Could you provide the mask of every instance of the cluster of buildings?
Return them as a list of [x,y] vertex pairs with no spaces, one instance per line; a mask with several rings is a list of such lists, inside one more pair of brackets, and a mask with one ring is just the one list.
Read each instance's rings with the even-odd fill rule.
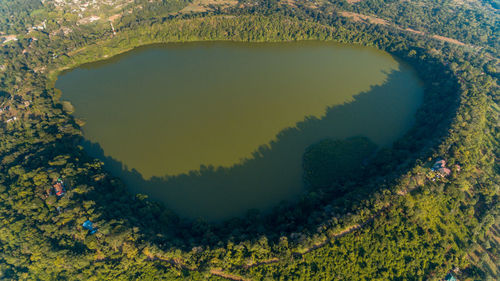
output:
[[445,177],[450,175],[451,171],[450,169],[446,167],[446,161],[442,159],[437,161],[436,161],[432,168],[430,169],[433,171],[437,174],[438,177]]
[[[60,198],[65,195],[66,191],[65,185],[63,180],[59,177],[58,179],[54,181],[51,188],[47,190],[47,195],[49,195],[53,194],[57,196],[57,198]],[[91,234],[95,234],[98,230],[98,229],[90,220],[86,220],[82,225],[83,228],[87,230]],[[61,210],[58,206],[58,211],[61,212]]]
[[[445,178],[449,176],[452,172],[452,170],[448,167],[447,166],[447,162],[443,159],[438,159],[434,164],[431,169],[432,172],[434,172],[434,176],[432,178],[433,182],[436,178]],[[458,164],[454,166],[454,171],[459,172],[461,168]]]

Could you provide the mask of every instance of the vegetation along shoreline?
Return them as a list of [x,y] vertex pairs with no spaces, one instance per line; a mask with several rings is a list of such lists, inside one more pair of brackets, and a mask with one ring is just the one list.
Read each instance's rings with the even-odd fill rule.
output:
[[[240,1],[235,5],[192,7],[180,13],[189,3],[185,1],[137,1],[103,12],[100,18],[120,14],[113,22],[96,20],[88,24],[60,3],[12,0],[0,3],[2,34],[17,34],[17,40],[4,41],[0,47],[0,280],[303,280],[441,280],[450,274],[464,280],[485,280],[498,277],[492,258],[498,258],[497,238],[499,201],[498,58],[498,32],[490,22],[499,18],[489,13],[495,6],[488,1],[458,7],[450,6],[456,16],[442,10],[430,15],[408,1],[398,4],[420,19],[418,25],[432,34],[438,34],[481,47],[473,49],[402,30],[393,26],[353,20],[341,16],[337,11],[346,11],[372,15],[392,21],[402,28],[418,28],[408,19],[395,15],[398,7],[387,0],[384,7],[370,0],[353,3],[324,1]],[[80,145],[82,133],[78,122],[60,102],[60,95],[54,87],[57,77],[64,71],[91,62],[113,57],[141,46],[160,43],[213,41],[282,42],[314,40],[370,46],[387,52],[412,66],[424,83],[424,99],[412,128],[390,148],[380,149],[355,178],[341,178],[322,186],[312,186],[297,202],[279,204],[268,215],[250,210],[245,216],[217,223],[182,218],[164,206],[142,195],[128,194],[122,181],[108,173],[99,161],[89,156]],[[481,28],[473,28],[465,14],[476,11],[479,24]],[[473,258],[483,254],[481,263]],[[431,8],[433,1],[422,1]]]

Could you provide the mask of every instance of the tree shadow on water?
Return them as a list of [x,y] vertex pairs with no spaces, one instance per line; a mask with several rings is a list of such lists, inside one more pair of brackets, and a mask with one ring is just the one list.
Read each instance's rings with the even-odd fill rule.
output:
[[273,141],[260,147],[248,158],[230,167],[210,167],[203,166],[198,170],[185,174],[144,179],[136,169],[129,169],[123,162],[106,155],[99,144],[84,139],[83,145],[88,153],[104,162],[106,169],[116,176],[122,179],[132,192],[147,194],[150,199],[162,202],[181,216],[191,218],[200,217],[208,221],[219,221],[243,215],[250,209],[269,210],[283,200],[293,201],[306,189],[302,175],[302,156],[307,147],[324,139],[343,139],[355,136],[364,136],[380,146],[387,146],[406,132],[413,122],[416,110],[422,102],[422,89],[409,73],[394,71],[387,74],[386,82],[356,96],[352,102],[327,108],[325,115],[319,118],[307,117],[295,126],[282,130]]

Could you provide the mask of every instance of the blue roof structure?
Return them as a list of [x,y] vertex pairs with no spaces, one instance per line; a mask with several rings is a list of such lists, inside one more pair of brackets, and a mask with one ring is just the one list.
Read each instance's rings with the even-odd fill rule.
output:
[[457,281],[457,279],[452,275],[454,274],[448,273],[445,278],[444,280],[447,281]]
[[82,224],[83,228],[89,230],[90,234],[92,234],[96,233],[98,229],[94,227],[92,222],[89,220],[86,221]]

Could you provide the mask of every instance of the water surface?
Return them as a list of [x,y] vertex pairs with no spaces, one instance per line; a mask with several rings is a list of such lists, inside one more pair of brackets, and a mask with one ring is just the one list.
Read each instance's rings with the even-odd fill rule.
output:
[[133,191],[149,194],[151,198],[162,201],[184,216],[215,220],[240,215],[250,208],[268,209],[282,200],[293,200],[304,188],[302,181],[301,158],[306,147],[327,137],[341,139],[353,136],[366,136],[379,145],[388,145],[407,130],[412,123],[414,114],[421,101],[422,89],[414,73],[406,66],[387,54],[373,49],[323,43],[249,44],[236,43],[198,43],[148,47],[140,49],[106,62],[83,66],[61,76],[55,86],[63,91],[63,99],[69,100],[75,107],[75,116],[87,121],[83,129],[87,141],[85,146],[91,154],[103,160],[110,171],[123,179]]

